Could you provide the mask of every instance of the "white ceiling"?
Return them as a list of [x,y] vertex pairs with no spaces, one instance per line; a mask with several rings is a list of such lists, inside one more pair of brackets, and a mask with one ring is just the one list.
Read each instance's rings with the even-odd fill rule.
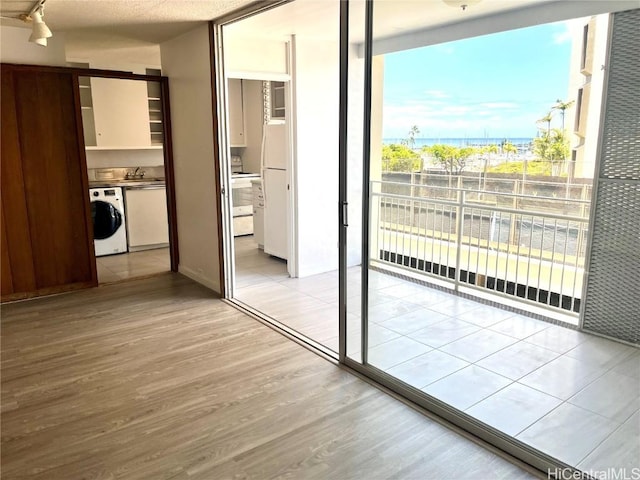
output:
[[[78,51],[132,45],[149,47],[179,35],[206,21],[217,18],[253,2],[253,0],[46,0],[45,20],[53,32],[66,32],[67,49]],[[637,1],[605,0],[572,1],[542,0],[468,0],[469,6],[465,10],[447,5],[444,0],[377,0],[374,5],[374,29],[376,40],[418,30],[423,30],[438,26],[460,24],[470,19],[477,19],[534,7],[546,9],[546,5],[565,5],[568,10],[579,4],[623,4],[637,5]],[[308,37],[337,39],[339,0],[298,0],[228,26],[226,32],[253,38],[279,38],[302,32]],[[362,42],[365,0],[352,0],[352,41]],[[15,17],[30,10],[35,2],[20,0],[0,0],[0,14],[4,17]],[[1,25],[30,27],[20,21],[3,19]]]
[[[221,16],[248,4],[254,0],[47,0],[45,6],[45,21],[53,32],[72,32],[76,38],[79,34],[88,33],[95,37],[103,38],[110,36],[125,38],[151,43],[159,43],[179,35],[193,28],[198,24]],[[0,13],[3,17],[15,17],[30,10],[36,2],[19,0],[1,0]],[[7,20],[3,18],[2,25],[30,27],[19,20]]]
[[[377,0],[374,5],[374,37],[378,39],[422,29],[456,23],[475,18],[489,16],[554,0],[468,0],[469,6],[465,9],[449,6],[442,0]],[[229,27],[228,31],[245,37],[258,38],[285,38],[289,35],[304,32],[305,37],[337,39],[339,24],[339,2],[326,0],[299,0],[294,2],[242,21]],[[355,42],[361,42],[364,35],[364,12],[365,2],[361,0],[351,0],[350,20],[351,40]],[[328,30],[327,26],[335,27]]]
[[[251,3],[254,0],[47,0],[45,6],[45,21],[52,31],[72,33],[72,38],[81,38],[84,34],[90,42],[101,41],[110,36],[121,39],[126,38],[147,43],[159,43],[184,33],[202,22],[217,18]],[[448,6],[441,0],[379,0],[375,3],[376,37],[381,37],[415,29],[458,22],[468,19],[521,8],[549,0],[482,0],[474,5],[474,0],[469,0],[470,6],[464,11],[460,8]],[[326,32],[327,19],[334,20],[337,28],[338,0],[299,0],[241,23],[243,33],[255,37],[269,37],[290,35],[304,29],[305,35],[335,36],[334,32]],[[15,17],[30,10],[36,2],[20,0],[1,0],[0,13],[3,17]],[[352,0],[353,24],[362,26],[364,0]],[[30,27],[20,21],[2,19],[2,25]]]

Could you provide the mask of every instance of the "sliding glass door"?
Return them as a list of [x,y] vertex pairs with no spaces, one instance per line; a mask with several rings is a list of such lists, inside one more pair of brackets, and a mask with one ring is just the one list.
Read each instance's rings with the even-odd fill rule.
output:
[[337,204],[339,185],[339,73],[340,59],[339,36],[340,1],[322,2],[283,2],[256,14],[226,24],[219,29],[224,55],[222,84],[227,93],[227,118],[226,147],[222,153],[229,168],[227,180],[231,194],[227,214],[231,217],[226,234],[227,254],[229,297],[242,306],[262,316],[276,326],[329,355],[337,356],[339,303],[338,259],[339,211]]
[[[611,17],[606,8],[577,4],[570,10],[533,2],[504,8],[472,2],[395,2],[373,1],[343,5],[343,27],[351,28],[343,40],[342,135],[342,206],[349,214],[341,239],[342,319],[345,362],[451,421],[543,470],[561,468],[591,471],[608,467],[632,470],[638,447],[638,378],[629,365],[640,363],[637,348],[584,333],[578,328],[583,297],[593,182],[601,141],[600,114],[605,96]],[[360,267],[348,263],[348,251],[361,254]],[[354,206],[361,209],[358,226],[354,221]],[[630,446],[615,452],[614,444]]]

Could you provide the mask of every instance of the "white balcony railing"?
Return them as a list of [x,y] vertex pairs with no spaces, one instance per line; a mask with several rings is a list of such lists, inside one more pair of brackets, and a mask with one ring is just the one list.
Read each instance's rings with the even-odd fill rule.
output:
[[[560,199],[527,195],[387,182],[371,182],[371,240],[370,261],[372,265],[382,267],[392,265],[410,272],[447,282],[457,290],[462,287],[484,293],[488,292],[574,316],[578,316],[583,281],[589,202],[584,200]],[[411,195],[390,193],[409,188]]]

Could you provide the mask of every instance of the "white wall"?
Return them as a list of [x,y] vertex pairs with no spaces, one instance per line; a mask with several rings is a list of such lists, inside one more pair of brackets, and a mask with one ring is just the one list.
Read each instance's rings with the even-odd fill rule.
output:
[[348,170],[347,181],[348,220],[349,226],[347,230],[347,266],[362,265],[362,250],[361,246],[362,234],[362,188],[363,170],[364,84],[364,59],[358,55],[357,46],[353,46],[349,51],[348,82],[348,111],[347,142],[347,166]]
[[31,33],[31,29],[7,26],[3,25],[0,29],[0,60],[5,63],[9,63],[39,65],[66,66],[65,49],[65,35],[61,32],[54,32],[54,36],[48,39],[48,45],[45,47],[29,42],[28,39]]
[[164,165],[163,149],[143,149],[139,150],[86,150],[87,167],[91,169],[93,168],[132,167],[145,167],[160,166]]
[[[233,35],[233,25],[224,29],[225,42],[224,45],[225,56],[224,60],[225,64],[225,72],[227,76],[235,76],[239,72],[243,73],[242,78],[246,78],[261,79],[264,73],[277,74],[288,74],[288,67],[286,47],[285,42],[264,40],[244,40]],[[254,76],[246,75],[253,72]]]
[[[374,56],[372,60],[371,120],[370,180],[378,182],[382,180],[382,154],[383,110],[384,76],[384,56]],[[371,228],[369,240],[370,250],[369,254],[370,258],[378,258],[378,240],[377,236],[380,231],[378,228]],[[370,225],[378,225],[380,212],[376,200],[370,203]],[[373,184],[371,187],[371,192],[380,193],[380,184]]]
[[67,35],[65,48],[67,60],[75,62],[88,63],[94,68],[102,68],[110,70],[120,70],[144,74],[147,68],[160,68],[161,61],[159,45],[128,38],[85,30],[81,32],[71,32]]
[[217,292],[221,292],[218,252],[219,246],[218,237],[219,227],[216,215],[217,198],[215,188],[215,171],[214,166],[217,156],[214,150],[213,135],[212,93],[209,45],[209,30],[207,25],[203,25],[187,33],[161,44],[161,54],[163,74],[169,77],[177,217],[180,257],[179,271]]
[[339,60],[339,46],[337,42],[313,40],[297,36],[294,45],[294,65],[296,116],[296,156],[298,243],[298,273],[301,277],[338,269],[338,197],[339,161],[338,154]]
[[603,99],[605,75],[605,71],[601,67],[607,64],[607,47],[609,35],[609,15],[601,15],[596,18],[592,74],[590,78],[590,86],[589,104],[584,106],[588,109],[586,132],[583,149],[583,158],[574,175],[579,178],[593,178],[595,172],[596,156],[600,135],[600,123],[603,104]]

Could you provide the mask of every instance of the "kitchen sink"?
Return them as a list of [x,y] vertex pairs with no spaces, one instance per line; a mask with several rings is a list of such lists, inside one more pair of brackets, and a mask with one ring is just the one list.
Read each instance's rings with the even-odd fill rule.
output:
[[138,186],[149,185],[156,185],[165,184],[165,178],[154,178],[150,177],[148,178],[124,179],[115,179],[92,181],[89,182],[89,186],[93,187],[112,186],[121,186],[123,187],[140,185]]

